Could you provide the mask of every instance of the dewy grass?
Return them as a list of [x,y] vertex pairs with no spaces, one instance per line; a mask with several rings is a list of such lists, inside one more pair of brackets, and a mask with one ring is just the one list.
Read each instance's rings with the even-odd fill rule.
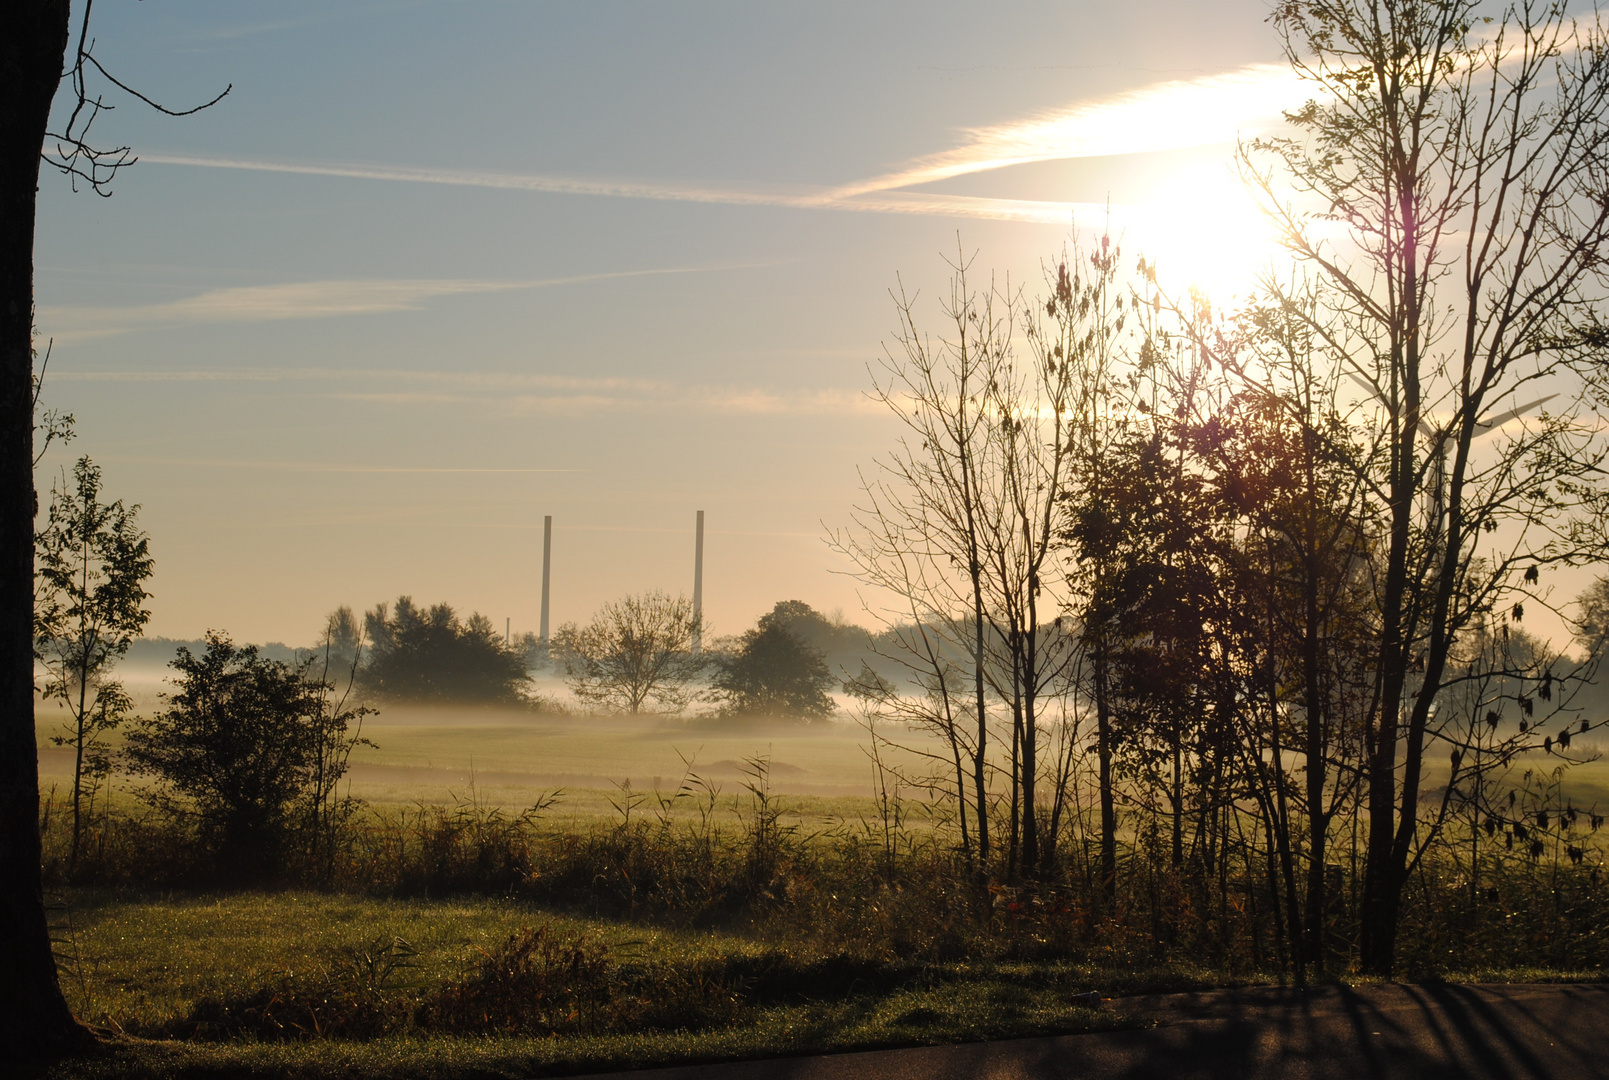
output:
[[[415,901],[364,899],[293,892],[156,899],[81,891],[69,896],[70,942],[79,959],[65,975],[80,1015],[108,1032],[121,1033],[100,1055],[43,1074],[54,1077],[235,1076],[428,1076],[542,1074],[1104,1029],[1129,1024],[1120,1011],[1093,1009],[1079,996],[1089,991],[1184,989],[1219,981],[1204,973],[1170,970],[1120,975],[1071,964],[973,964],[917,965],[790,951],[729,934],[658,930],[604,921],[560,917],[511,900]],[[638,981],[632,995],[648,1000],[660,975],[701,971],[718,985],[695,990],[700,999],[730,997],[732,1007],[704,1014],[704,1022],[549,1034],[447,1036],[422,1025],[430,1010],[410,1011],[488,969],[488,958],[533,926],[563,942],[591,942],[592,957],[609,956],[616,974]],[[361,1040],[330,1038],[300,1029],[278,1040],[250,1030],[201,1032],[190,1024],[196,1016],[219,1016],[220,1003],[262,1002],[299,987],[407,1002],[401,1030]],[[201,1036],[181,1042],[141,1037],[163,1030]]]
[[1107,1030],[1138,1025],[1120,1012],[1039,998],[1024,1002],[1015,987],[983,983],[943,992],[896,992],[881,998],[860,997],[765,1010],[744,1023],[709,1031],[644,1032],[598,1036],[480,1039],[409,1035],[359,1043],[328,1041],[291,1044],[116,1041],[96,1057],[36,1073],[43,1080],[135,1080],[224,1076],[316,1080],[357,1075],[375,1079],[444,1080],[457,1077],[556,1076],[657,1066],[780,1057],[1023,1036]]
[[202,999],[245,996],[262,987],[297,979],[322,980],[360,961],[361,952],[400,942],[412,953],[394,974],[398,982],[422,985],[440,983],[458,974],[466,962],[532,923],[547,923],[566,935],[589,935],[626,957],[697,959],[754,952],[760,946],[742,939],[571,918],[533,910],[529,905],[498,899],[473,898],[444,901],[393,900],[297,892],[148,899],[99,891],[75,890],[64,896],[64,986],[76,1011],[85,1021],[117,1031],[151,1030],[182,1016]]

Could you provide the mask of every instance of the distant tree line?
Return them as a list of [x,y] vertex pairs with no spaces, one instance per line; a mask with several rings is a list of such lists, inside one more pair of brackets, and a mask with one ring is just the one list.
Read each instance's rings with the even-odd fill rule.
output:
[[[626,714],[679,713],[700,697],[715,703],[719,716],[805,720],[822,719],[833,713],[833,702],[826,692],[835,683],[823,652],[811,641],[839,630],[801,601],[782,601],[750,631],[695,653],[693,643],[703,630],[687,598],[652,592],[605,604],[587,625],[566,624],[556,633],[551,654],[578,699],[589,706]],[[852,630],[864,642],[865,633]]]

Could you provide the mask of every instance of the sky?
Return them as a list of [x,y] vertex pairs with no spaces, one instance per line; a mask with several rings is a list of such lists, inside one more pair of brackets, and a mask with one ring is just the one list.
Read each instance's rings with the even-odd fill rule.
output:
[[893,446],[896,427],[864,394],[897,321],[888,290],[904,283],[936,325],[950,258],[1032,287],[1072,235],[1105,224],[1183,272],[1212,276],[1253,226],[1223,198],[1234,140],[1266,129],[1303,94],[1281,63],[1264,2],[703,2],[699,0],[278,0],[103,2],[95,7],[95,55],[119,80],[176,109],[233,89],[216,107],[186,118],[163,117],[112,88],[95,134],[140,156],[104,199],[42,174],[36,262],[39,337],[52,341],[45,404],[76,415],[78,438],[46,461],[41,488],[80,453],[102,465],[107,494],[139,505],[156,561],[149,634],[190,639],[211,628],[251,641],[311,642],[336,605],[365,609],[403,594],[537,629],[543,516],[554,517],[552,622],[585,621],[601,602],[646,589],[691,593],[695,511],[707,511],[705,613],[714,634],[742,632],[777,601],[794,598],[869,624],[864,598],[823,538],[848,522],[862,473]]

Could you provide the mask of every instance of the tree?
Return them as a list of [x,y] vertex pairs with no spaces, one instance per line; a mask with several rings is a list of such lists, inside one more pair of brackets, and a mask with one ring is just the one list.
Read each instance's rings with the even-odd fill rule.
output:
[[851,561],[858,579],[899,599],[895,658],[925,690],[927,702],[891,702],[898,710],[913,706],[945,743],[955,770],[954,789],[964,856],[970,862],[981,901],[990,855],[990,721],[986,656],[990,631],[987,531],[991,502],[990,478],[999,474],[999,447],[989,413],[991,386],[1007,374],[1018,313],[1018,296],[993,286],[977,290],[968,281],[970,261],[962,255],[953,262],[949,296],[940,309],[946,332],[936,341],[922,329],[915,298],[902,288],[894,296],[899,326],[893,346],[886,346],[881,378],[873,392],[907,430],[898,447],[878,463],[877,476],[864,478],[862,499],[853,512],[854,527],[835,534],[831,545]]
[[42,696],[62,702],[70,716],[69,733],[52,741],[74,748],[70,866],[77,866],[86,801],[90,802],[113,764],[104,736],[125,720],[132,703],[120,684],[108,675],[149,619],[145,583],[154,569],[147,537],[134,523],[139,507],[101,501],[101,472],[87,456],[74,465],[74,484],[54,487],[47,524],[37,537],[38,585],[35,607],[37,649],[49,675]]
[[[529,679],[523,650],[508,647],[486,617],[475,612],[464,621],[444,602],[425,609],[415,605],[409,596],[401,596],[389,612],[383,603],[365,615],[365,624],[371,644],[368,661],[359,670],[359,682],[365,690],[382,700],[447,703],[525,704]],[[341,627],[342,635],[349,636],[351,631]]]
[[7,929],[0,937],[0,1055],[17,1058],[60,1053],[90,1041],[87,1032],[74,1021],[61,994],[43,906],[38,825],[38,775],[33,716],[34,680],[33,553],[37,500],[34,484],[33,261],[38,183],[52,104],[66,69],[75,101],[65,126],[51,139],[58,153],[51,164],[100,192],[119,166],[132,160],[126,147],[100,152],[87,142],[88,128],[106,107],[102,96],[89,88],[89,76],[100,77],[154,107],[163,108],[114,79],[91,53],[89,0],[84,3],[77,49],[67,60],[70,6],[67,0],[34,0],[6,6],[0,18],[0,175],[0,925]]
[[651,591],[604,604],[584,629],[568,623],[554,635],[554,653],[561,658],[572,691],[585,703],[615,711],[638,715],[653,705],[663,712],[680,712],[693,698],[691,682],[703,672],[707,661],[691,651],[696,630],[702,629],[688,599]]
[[0,942],[0,1054],[19,1057],[59,1052],[88,1040],[73,1020],[59,988],[44,912],[40,875],[41,849],[38,828],[38,776],[33,717],[34,685],[33,550],[36,501],[33,479],[33,259],[35,208],[41,150],[68,40],[69,4],[64,0],[9,5],[0,20],[0,154],[0,924],[7,928]]
[[[1606,399],[1605,265],[1601,254],[1609,237],[1609,43],[1597,21],[1577,22],[1559,5],[1522,2],[1492,20],[1471,0],[1297,0],[1279,5],[1274,18],[1290,62],[1314,87],[1314,99],[1290,118],[1301,136],[1249,146],[1247,168],[1288,248],[1323,291],[1310,307],[1275,282],[1270,293],[1304,318],[1337,366],[1367,387],[1363,404],[1376,414],[1365,467],[1364,517],[1377,558],[1373,703],[1366,720],[1368,841],[1361,919],[1361,964],[1373,974],[1392,972],[1403,887],[1426,842],[1420,810],[1424,754],[1442,725],[1435,704],[1451,679],[1455,643],[1498,613],[1519,615],[1541,568],[1603,557],[1608,499],[1598,480],[1607,454],[1595,413]],[[1537,404],[1526,399],[1552,390],[1564,403],[1500,436],[1487,435]]]
[[736,653],[717,662],[720,667],[711,686],[725,697],[730,714],[823,719],[831,715],[836,705],[826,691],[835,684],[823,654],[789,628],[818,614],[800,601],[782,601],[760,619],[756,627],[743,634]]
[[149,795],[156,805],[178,816],[190,817],[218,858],[225,879],[253,878],[277,870],[301,826],[318,821],[317,811],[346,767],[341,744],[350,750],[349,722],[362,714],[329,705],[327,684],[311,675],[309,662],[293,665],[260,657],[255,646],[237,647],[225,634],[209,632],[200,657],[182,646],[171,665],[178,674],[165,710],[136,724],[128,739],[124,758],[134,773],[156,777],[160,786]]
[[313,768],[306,797],[308,846],[315,870],[326,876],[332,869],[338,830],[359,805],[357,800],[339,795],[339,781],[345,776],[352,751],[360,745],[375,746],[360,735],[364,717],[377,713],[376,709],[348,704],[358,687],[358,675],[363,656],[363,630],[349,607],[343,605],[327,616],[323,642],[302,659],[304,674],[317,673],[312,681],[316,707],[312,715]]
[[343,678],[349,690],[356,681],[363,652],[365,628],[349,606],[342,605],[327,615],[320,641],[309,653],[322,666],[324,680],[340,688]]

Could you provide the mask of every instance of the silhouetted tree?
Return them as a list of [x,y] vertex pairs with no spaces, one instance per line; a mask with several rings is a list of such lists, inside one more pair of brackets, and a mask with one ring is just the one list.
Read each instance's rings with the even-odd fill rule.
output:
[[401,596],[390,611],[383,603],[367,614],[365,622],[370,644],[368,661],[359,669],[360,686],[377,698],[391,701],[526,704],[525,690],[530,682],[523,650],[508,647],[487,618],[475,612],[464,621],[444,602],[425,609],[415,605],[409,596]]
[[691,683],[704,671],[707,660],[691,652],[697,622],[690,599],[651,592],[604,604],[585,628],[566,623],[554,636],[552,653],[562,661],[572,691],[587,704],[632,714],[644,711],[652,704],[665,713],[681,711],[695,696]]
[[[1433,834],[1420,818],[1425,758],[1450,715],[1436,708],[1457,639],[1499,611],[1522,610],[1537,568],[1601,558],[1609,496],[1600,485],[1607,453],[1598,414],[1609,394],[1604,378],[1609,201],[1603,196],[1609,159],[1609,42],[1595,15],[1578,21],[1563,4],[1520,4],[1484,20],[1477,0],[1300,0],[1278,6],[1274,20],[1293,68],[1313,85],[1312,101],[1289,117],[1299,136],[1259,144],[1249,168],[1286,248],[1322,287],[1315,305],[1274,284],[1275,299],[1306,319],[1335,362],[1366,387],[1365,405],[1376,411],[1368,454],[1366,517],[1378,545],[1378,625],[1368,738],[1368,845],[1361,917],[1361,963],[1372,974],[1392,972],[1402,898],[1412,866]],[[1503,436],[1483,437],[1527,407],[1531,391],[1562,397],[1552,408]]]
[[344,683],[348,689],[356,680],[364,643],[364,627],[350,607],[343,605],[328,614],[319,642],[308,653],[322,672],[324,681],[341,688]]
[[338,784],[346,773],[352,751],[359,745],[375,745],[360,735],[364,717],[377,713],[377,709],[349,704],[358,687],[357,678],[363,655],[363,631],[350,608],[343,605],[327,616],[323,642],[301,658],[304,672],[314,674],[316,708],[312,716],[314,759],[306,803],[309,854],[318,873],[328,875],[332,866],[339,828],[359,806],[357,800],[339,795]]
[[813,619],[824,621],[813,609],[799,601],[782,601],[758,621],[757,627],[743,634],[733,655],[722,659],[712,687],[725,698],[727,712],[737,715],[770,716],[821,719],[830,716],[836,706],[826,691],[835,684],[822,652],[807,643],[792,627]]
[[117,168],[133,158],[126,146],[100,152],[88,142],[89,127],[107,106],[90,80],[102,79],[154,107],[162,108],[112,77],[91,53],[90,3],[84,3],[76,50],[69,55],[70,4],[65,0],[29,0],[0,7],[0,189],[0,927],[0,1058],[16,1058],[58,1052],[89,1042],[88,1032],[75,1023],[61,994],[43,908],[37,758],[33,717],[34,683],[33,551],[37,502],[33,478],[35,381],[33,370],[33,261],[38,183],[53,100],[66,75],[74,96],[63,127],[49,136],[54,152],[50,164],[100,191]]
[[154,569],[147,538],[135,523],[138,507],[125,507],[121,500],[105,504],[101,499],[101,472],[87,456],[75,463],[73,484],[54,487],[47,525],[37,535],[38,583],[35,607],[37,648],[48,675],[43,697],[61,701],[70,714],[69,735],[53,737],[54,743],[74,748],[73,819],[70,865],[77,865],[86,803],[90,802],[113,764],[104,737],[126,718],[132,703],[120,684],[108,675],[149,619],[145,583]]
[[894,657],[928,693],[933,707],[918,710],[945,743],[956,772],[954,786],[964,856],[970,863],[981,904],[991,852],[990,814],[991,734],[986,651],[991,627],[988,530],[997,521],[1001,442],[994,437],[991,388],[1009,376],[1019,296],[995,287],[977,289],[968,278],[970,262],[963,254],[953,262],[949,296],[940,308],[944,333],[936,338],[922,327],[914,297],[901,290],[894,296],[899,325],[894,344],[888,347],[874,394],[907,430],[901,442],[865,480],[852,527],[833,536],[832,545],[850,560],[859,579],[899,600],[898,619],[907,624],[895,638]]
[[200,657],[181,646],[171,666],[178,672],[165,710],[136,724],[128,739],[124,757],[132,772],[155,777],[160,783],[148,796],[162,809],[192,821],[219,859],[225,878],[250,878],[274,872],[309,815],[305,803],[327,797],[327,783],[345,769],[345,756],[329,753],[329,742],[345,737],[353,713],[328,707],[327,684],[311,676],[308,661],[297,665],[261,658],[254,646],[236,647],[225,634],[209,632]]

